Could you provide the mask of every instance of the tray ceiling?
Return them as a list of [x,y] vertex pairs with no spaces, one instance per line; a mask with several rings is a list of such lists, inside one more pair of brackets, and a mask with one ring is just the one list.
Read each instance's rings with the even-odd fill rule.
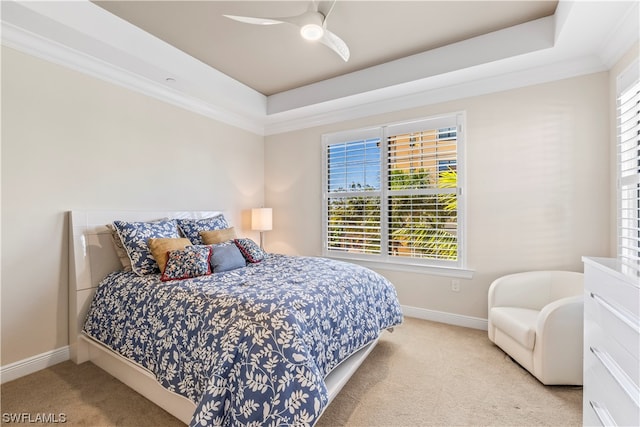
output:
[[[328,27],[349,45],[352,58],[346,63],[322,44],[305,41],[299,36],[295,27],[287,25],[261,26],[244,24],[225,18],[222,14],[262,17],[279,17],[296,15],[305,12],[311,3],[307,1],[98,1],[94,3],[123,19],[265,95],[270,95],[356,71],[555,14],[558,1],[366,1],[338,0],[328,18]],[[330,2],[322,2],[321,8],[330,9]]]

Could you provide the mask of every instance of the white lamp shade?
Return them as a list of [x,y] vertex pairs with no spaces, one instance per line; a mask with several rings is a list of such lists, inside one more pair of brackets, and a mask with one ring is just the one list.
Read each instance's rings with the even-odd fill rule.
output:
[[272,208],[253,208],[251,214],[251,226],[252,230],[261,231],[267,231],[272,230]]

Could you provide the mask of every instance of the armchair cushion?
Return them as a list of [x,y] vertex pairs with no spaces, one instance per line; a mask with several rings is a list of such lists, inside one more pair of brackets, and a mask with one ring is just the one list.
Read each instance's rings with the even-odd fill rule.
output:
[[512,307],[496,307],[491,310],[491,315],[494,326],[501,330],[527,349],[533,350],[536,336],[536,324],[538,319],[539,311],[524,308]]

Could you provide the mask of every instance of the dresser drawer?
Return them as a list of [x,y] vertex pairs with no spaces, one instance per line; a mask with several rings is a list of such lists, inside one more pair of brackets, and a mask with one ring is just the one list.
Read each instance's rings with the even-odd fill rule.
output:
[[585,321],[584,325],[585,349],[585,354],[589,352],[591,346],[607,353],[634,383],[636,387],[640,387],[640,362],[638,358],[638,350],[640,350],[640,334],[629,325],[622,320],[611,310],[615,310],[614,302],[610,307],[606,307],[608,303],[588,293],[585,297]]
[[585,289],[588,294],[593,294],[605,301],[609,303],[614,303],[616,308],[635,319],[635,326],[638,327],[638,318],[640,311],[640,284],[638,279],[632,284],[632,278],[624,278],[615,276],[589,264],[585,264]]
[[624,266],[614,259],[608,258],[582,258],[585,262],[584,335],[584,356],[583,421],[584,425],[607,426],[640,426],[640,277],[627,274]]
[[[586,368],[585,375],[588,379],[586,380],[583,395],[585,415],[584,413],[584,425],[603,425],[636,426],[640,417],[640,396],[636,388],[612,358],[606,351],[597,348],[591,347],[589,352],[584,355]],[[596,419],[601,421],[595,424]]]

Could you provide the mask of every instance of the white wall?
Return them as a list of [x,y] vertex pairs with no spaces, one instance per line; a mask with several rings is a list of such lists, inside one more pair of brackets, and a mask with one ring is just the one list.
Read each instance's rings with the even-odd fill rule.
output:
[[404,305],[486,319],[487,291],[492,280],[504,274],[523,270],[552,269],[582,270],[581,255],[608,256],[610,247],[609,126],[608,73],[591,75],[373,117],[267,137],[265,147],[266,204],[274,209],[274,230],[266,234],[266,245],[271,251],[307,255],[321,255],[321,135],[325,133],[462,110],[467,114],[467,198],[468,267],[476,271],[472,280],[461,280],[461,292],[450,291],[451,278],[385,270],[382,264],[377,270],[392,280],[398,290],[400,301]]
[[610,86],[616,80],[613,71],[621,69],[637,55],[638,45],[612,71],[540,85],[262,138],[255,135],[6,48],[2,49],[2,147],[1,154],[2,210],[1,319],[2,345],[1,366],[67,345],[68,227],[65,212],[74,209],[228,209],[247,236],[247,209],[264,204],[274,208],[274,230],[265,234],[267,249],[287,254],[321,255],[321,158],[320,135],[324,133],[460,110],[467,112],[468,208],[468,266],[476,271],[472,280],[462,280],[460,293],[450,291],[450,278],[378,269],[396,284],[402,304],[485,319],[487,287],[494,278],[506,273],[528,269],[559,268],[581,270],[581,255],[606,256],[614,255],[612,232],[615,219],[613,210],[612,129]]
[[1,366],[67,345],[68,227],[65,212],[74,209],[123,209],[228,210],[242,233],[251,233],[242,227],[246,210],[262,204],[264,195],[263,138],[90,77],[3,47],[2,52],[2,148],[1,156],[2,206],[1,322],[2,326]]

